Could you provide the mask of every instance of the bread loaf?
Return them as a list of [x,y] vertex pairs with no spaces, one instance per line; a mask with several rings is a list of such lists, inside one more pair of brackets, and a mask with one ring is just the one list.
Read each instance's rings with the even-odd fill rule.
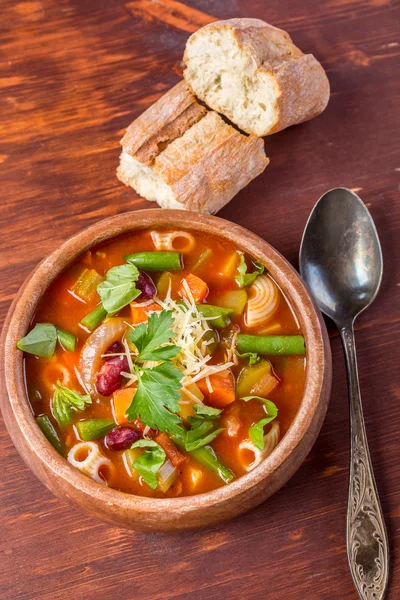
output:
[[272,134],[289,126],[315,117],[325,109],[329,99],[329,82],[322,66],[312,54],[305,54],[294,45],[288,33],[257,19],[238,18],[209,24],[196,31],[187,41],[184,57],[185,68],[184,77],[192,92],[212,109],[224,115],[245,132],[260,136]]
[[157,202],[162,208],[177,208],[214,214],[230,201],[234,195],[265,169],[269,161],[265,154],[263,141],[253,135],[244,135],[228,124],[215,111],[209,111],[197,101],[188,89],[185,82],[181,81],[141,115],[129,126],[121,142],[123,148],[117,173],[118,178],[125,184],[132,187],[144,198]]

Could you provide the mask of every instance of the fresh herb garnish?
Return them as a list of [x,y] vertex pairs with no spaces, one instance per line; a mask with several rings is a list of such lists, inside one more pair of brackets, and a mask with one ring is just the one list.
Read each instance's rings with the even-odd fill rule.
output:
[[259,355],[257,353],[251,352],[239,353],[237,349],[235,349],[235,353],[238,357],[243,358],[248,358],[249,360],[249,365],[253,365],[257,363],[260,359]]
[[76,343],[76,339],[74,335],[64,330],[60,329],[49,323],[39,323],[24,337],[18,341],[17,348],[25,352],[39,357],[50,358],[55,352],[57,340],[58,340],[64,350],[74,351]]
[[166,459],[166,454],[159,444],[152,440],[140,439],[131,446],[131,449],[140,447],[141,448],[146,448],[142,454],[133,462],[133,468],[136,469],[143,479],[152,489],[156,489],[158,483],[156,475]]
[[262,450],[264,447],[264,426],[268,424],[277,417],[278,409],[275,404],[271,401],[267,399],[256,396],[247,396],[240,399],[247,401],[255,399],[263,403],[264,409],[268,416],[250,427],[249,432],[250,438],[253,443],[258,449]]
[[143,323],[130,332],[129,336],[130,340],[136,347],[138,351],[137,361],[164,361],[174,359],[180,350],[180,347],[171,344],[164,346],[170,341],[173,336],[173,332],[171,328],[174,322],[172,311],[167,311],[163,310],[158,315],[154,313],[149,317],[147,325]]
[[71,424],[76,410],[84,410],[87,405],[92,403],[90,395],[83,395],[62,385],[60,381],[57,381],[57,386],[53,394],[52,403],[52,409],[53,415],[60,427],[63,428]]
[[185,449],[188,451],[192,451],[208,444],[216,438],[225,428],[214,429],[215,425],[215,420],[220,416],[221,410],[203,405],[196,404],[194,407],[196,415],[188,417],[188,421],[191,427],[191,429],[186,432],[185,439]]
[[27,335],[18,341],[17,348],[23,351],[40,357],[49,358],[54,354],[57,340],[57,330],[54,325],[46,323],[38,323]]
[[263,264],[259,260],[254,261],[255,270],[251,273],[247,273],[247,265],[245,259],[244,254],[241,253],[238,267],[239,275],[235,276],[235,280],[241,288],[245,287],[252,284],[258,276],[264,272],[265,268]]
[[[171,359],[175,358],[181,347],[169,343],[173,335],[173,331],[169,328],[173,325],[172,311],[163,311],[159,313],[153,313],[146,324],[141,324],[134,330],[130,332],[129,339],[137,347],[138,355],[133,361],[136,374],[138,378],[138,385],[136,393],[126,413],[130,421],[138,418],[146,425],[164,432],[178,434],[182,431],[180,425],[182,419],[175,413],[179,411],[180,387],[180,382],[183,376],[180,370],[172,364]],[[143,362],[148,360],[162,363],[151,368],[146,367]]]
[[139,276],[139,272],[136,266],[129,264],[124,264],[109,269],[105,275],[104,281],[97,286],[97,291],[100,296],[104,309],[110,314],[116,313],[140,295],[141,291],[137,289],[135,283]]

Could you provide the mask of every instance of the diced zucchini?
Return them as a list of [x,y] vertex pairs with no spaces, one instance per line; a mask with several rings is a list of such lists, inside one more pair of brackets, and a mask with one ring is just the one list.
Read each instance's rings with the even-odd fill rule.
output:
[[239,315],[243,313],[245,307],[247,302],[247,292],[243,289],[236,290],[230,290],[223,293],[218,297],[218,305],[222,307],[232,309],[235,313]]
[[270,361],[262,360],[255,364],[247,366],[242,369],[237,379],[236,392],[237,397],[240,398],[250,395],[258,395],[262,397],[267,397],[279,383],[279,380],[273,375]]

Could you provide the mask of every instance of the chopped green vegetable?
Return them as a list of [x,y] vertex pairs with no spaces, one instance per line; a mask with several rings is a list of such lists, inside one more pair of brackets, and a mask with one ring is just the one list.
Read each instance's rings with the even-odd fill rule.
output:
[[[219,476],[222,481],[227,484],[235,478],[234,473],[227,467],[220,462],[215,452],[211,446],[203,446],[195,450],[190,451],[189,454],[202,465],[214,472]],[[173,435],[172,439],[178,447],[185,449],[185,435],[182,430],[178,435]]]
[[40,357],[47,358],[51,357],[55,351],[57,339],[57,330],[54,325],[46,323],[38,323],[27,335],[18,341],[17,346],[18,349],[30,354]]
[[264,359],[256,362],[257,363],[246,365],[240,372],[236,384],[236,394],[239,398],[257,392],[260,385],[266,378],[268,379],[273,375],[270,361]]
[[98,327],[101,323],[106,317],[108,313],[100,303],[94,310],[89,313],[81,320],[81,324],[88,328],[88,329],[93,330]]
[[259,355],[256,353],[250,352],[242,353],[242,354],[235,350],[235,354],[240,358],[248,358],[249,360],[249,365],[251,366],[256,364],[260,359]]
[[58,328],[56,328],[57,336],[57,338],[59,342],[64,349],[65,350],[73,352],[75,351],[76,343],[76,337],[71,333],[62,329]]
[[218,298],[218,305],[224,308],[230,309],[239,315],[243,313],[248,299],[246,290],[242,289],[238,289],[234,290],[229,290],[221,293]]
[[267,399],[256,396],[248,396],[246,397],[240,398],[245,401],[253,400],[257,400],[263,403],[264,409],[268,416],[262,419],[258,422],[250,427],[249,432],[250,438],[253,443],[258,449],[262,450],[264,447],[264,426],[268,424],[277,417],[278,413],[278,409],[275,404],[271,401]]
[[190,418],[191,429],[186,432],[185,449],[188,451],[193,451],[212,442],[225,428],[221,428],[214,430],[214,422],[210,420],[206,420],[202,419],[197,421],[198,417],[192,417]]
[[200,416],[213,419],[218,418],[222,411],[222,409],[218,409],[213,407],[202,404],[194,404],[194,409],[197,414],[197,416]]
[[245,259],[244,254],[241,254],[238,268],[239,274],[235,279],[239,286],[242,288],[252,284],[258,276],[264,272],[265,268],[263,264],[259,260],[254,261],[255,270],[251,274],[247,273],[247,265]]
[[135,345],[139,353],[136,359],[138,361],[150,360],[151,361],[163,361],[175,358],[181,348],[173,344],[163,345],[169,342],[173,335],[172,326],[174,322],[172,311],[166,311],[164,310],[159,313],[154,313],[150,315],[147,324],[143,323],[130,332],[129,337],[130,341]]
[[290,336],[262,336],[239,334],[237,340],[237,348],[242,352],[251,352],[266,355],[303,355],[306,353],[304,337],[300,335]]
[[123,308],[141,294],[141,291],[137,289],[135,283],[139,276],[139,272],[136,266],[132,264],[126,264],[113,267],[107,271],[104,281],[98,285],[97,290],[102,301],[102,304],[107,313],[115,313]]
[[199,312],[205,317],[209,319],[208,323],[212,327],[220,328],[224,328],[228,326],[230,322],[230,316],[234,315],[234,310],[227,308],[220,307],[206,304],[197,304],[196,307]]
[[209,248],[205,248],[201,253],[197,260],[191,268],[191,272],[194,272],[202,266],[213,256],[213,251]]
[[216,473],[226,484],[233,480],[235,477],[234,473],[227,467],[220,462],[215,452],[212,447],[208,446],[203,446],[197,449],[190,452],[191,456],[201,464],[212,471]]
[[182,373],[170,363],[167,362],[152,368],[144,369],[142,372],[138,371],[138,387],[131,404],[126,413],[130,421],[139,417],[143,424],[147,425],[152,428],[156,428],[164,432],[179,433],[181,429],[180,425],[181,421],[180,417],[174,413],[179,412],[179,404]]
[[179,252],[172,251],[170,252],[143,252],[127,255],[125,258],[127,262],[145,271],[162,271],[170,269],[173,270],[182,270],[181,256]]
[[61,454],[61,456],[65,457],[66,453],[61,441],[55,429],[48,416],[44,415],[37,418],[36,421],[38,425],[42,432],[55,449]]
[[153,490],[157,488],[158,483],[157,478],[157,474],[166,459],[166,454],[159,444],[152,440],[140,439],[131,446],[131,449],[138,448],[145,448],[144,452],[134,461],[133,466],[143,478],[143,479]]
[[57,387],[53,394],[52,403],[52,409],[53,415],[60,427],[63,428],[71,424],[76,410],[84,410],[87,404],[91,404],[92,402],[90,395],[83,395],[62,385],[60,381],[57,381]]
[[115,425],[114,420],[110,419],[89,419],[91,420],[80,421],[76,423],[76,426],[80,437],[83,441],[87,441],[97,439],[107,434]]
[[79,297],[88,302],[92,300],[96,294],[97,286],[102,282],[103,278],[93,269],[89,269],[85,268],[76,282],[73,286],[72,289]]

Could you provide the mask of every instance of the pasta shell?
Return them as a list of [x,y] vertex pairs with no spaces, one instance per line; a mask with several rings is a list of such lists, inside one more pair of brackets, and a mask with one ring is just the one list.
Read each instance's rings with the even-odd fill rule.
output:
[[274,314],[278,308],[280,297],[278,288],[268,275],[260,275],[250,287],[245,317],[246,325],[251,328],[264,325]]
[[[104,475],[100,474],[100,469],[106,467],[108,472],[111,474],[114,468],[110,460],[103,455],[95,442],[91,441],[81,442],[74,445],[69,452],[67,457],[69,462],[83,473],[91,478],[95,481],[102,484],[108,484],[105,480]],[[80,455],[85,457],[80,461]]]
[[280,440],[280,427],[278,422],[274,422],[269,432],[264,437],[264,448],[261,450],[255,446],[250,439],[245,439],[240,443],[238,449],[239,459],[244,465],[243,451],[251,451],[254,455],[254,460],[249,464],[245,466],[246,472],[250,471],[260,464],[262,460],[269,456]]
[[182,231],[176,231],[168,233],[164,233],[156,231],[152,231],[150,235],[156,249],[164,251],[178,251],[183,253],[190,252],[195,247],[195,239],[193,235],[188,232]]

